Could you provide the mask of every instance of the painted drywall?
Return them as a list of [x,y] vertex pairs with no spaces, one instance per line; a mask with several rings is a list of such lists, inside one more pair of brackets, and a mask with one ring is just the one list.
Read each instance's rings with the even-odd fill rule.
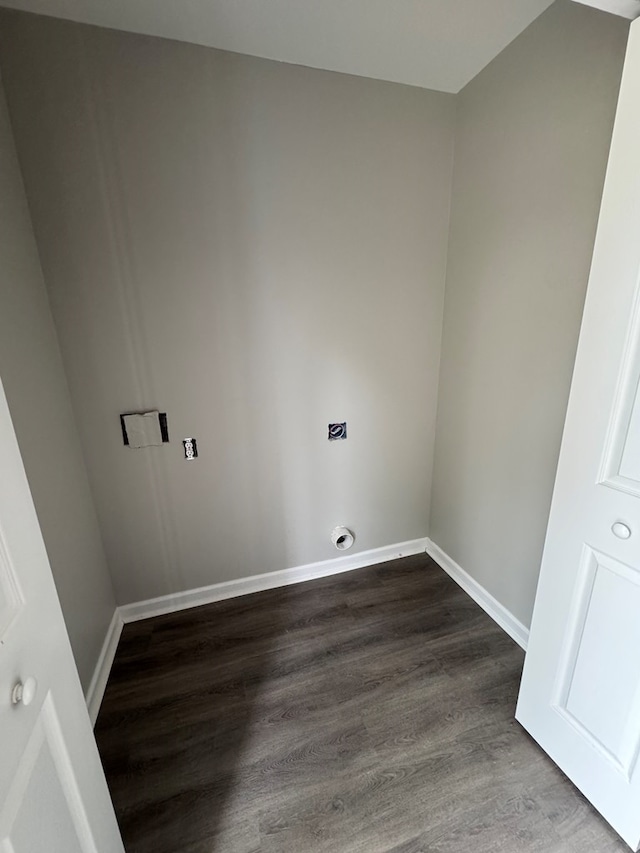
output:
[[115,600],[83,460],[58,344],[48,301],[10,128],[6,104],[0,82],[0,372],[67,627],[80,677],[85,689],[89,686],[115,606]]
[[594,239],[629,22],[570,2],[556,2],[458,95],[454,175],[430,538],[527,626],[530,621]]
[[[327,559],[337,554],[330,541],[331,528],[341,523],[355,530],[357,552],[427,535],[453,153],[454,97],[419,89],[280,64],[186,44],[7,12],[0,19],[2,69],[26,187],[109,563],[120,603]],[[135,451],[123,446],[118,414],[152,407],[168,413],[170,444]],[[347,441],[327,441],[328,422],[348,421]],[[197,438],[199,459],[184,462],[181,439]]]

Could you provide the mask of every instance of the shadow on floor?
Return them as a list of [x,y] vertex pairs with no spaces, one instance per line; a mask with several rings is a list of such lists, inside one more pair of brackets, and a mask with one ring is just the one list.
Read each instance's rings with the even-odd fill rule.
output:
[[262,681],[272,670],[272,648],[285,630],[288,594],[287,588],[262,594],[263,605],[256,607],[256,595],[217,603],[125,625],[95,729],[96,737],[127,853],[173,853],[190,850],[214,853],[229,799],[234,795],[235,777],[251,727],[253,711]]

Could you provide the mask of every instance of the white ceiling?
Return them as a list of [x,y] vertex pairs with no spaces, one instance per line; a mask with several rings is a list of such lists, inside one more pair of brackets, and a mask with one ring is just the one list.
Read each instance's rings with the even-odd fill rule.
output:
[[576,1],[611,13],[626,18],[633,20],[640,15],[640,0],[578,0]]
[[551,4],[552,0],[0,0],[0,5],[113,28],[166,37],[287,62],[451,92],[457,92],[526,27]]

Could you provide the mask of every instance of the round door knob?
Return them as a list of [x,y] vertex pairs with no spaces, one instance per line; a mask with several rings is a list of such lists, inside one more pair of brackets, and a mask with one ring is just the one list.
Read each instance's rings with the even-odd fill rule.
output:
[[631,534],[631,530],[628,525],[627,525],[622,522],[615,522],[612,526],[612,531],[616,537],[622,539],[626,539],[630,538]]
[[37,680],[33,677],[28,677],[24,682],[18,681],[13,688],[11,696],[12,704],[21,704],[28,706],[34,700],[37,690]]

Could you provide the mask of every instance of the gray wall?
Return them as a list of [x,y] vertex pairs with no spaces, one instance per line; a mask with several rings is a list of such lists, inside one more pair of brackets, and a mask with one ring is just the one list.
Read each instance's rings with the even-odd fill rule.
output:
[[557,2],[536,21],[458,95],[454,177],[430,537],[524,623],[529,624],[534,597],[585,292],[629,22],[570,2]]
[[93,673],[107,628],[115,609],[115,602],[71,407],[68,390],[45,288],[11,133],[4,96],[0,83],[0,371],[33,497],[81,680],[86,690]]
[[[428,534],[437,543],[526,624],[532,608],[627,34],[628,23],[588,8],[559,0],[456,97],[275,63],[183,44],[5,12],[0,13],[1,62],[32,215],[106,550],[120,603],[331,557],[328,533],[337,522],[355,527],[358,551]],[[168,411],[172,444],[134,452],[121,446],[118,413],[154,407]],[[450,244],[433,490],[432,469],[447,240]],[[196,463],[184,463],[179,439],[195,435],[202,453]],[[348,442],[327,443],[326,424],[347,419]],[[448,228],[454,129],[456,133],[452,220]]]
[[[178,43],[4,12],[1,18],[2,69],[31,209],[105,545],[120,603],[335,556],[328,534],[337,523],[354,527],[357,551],[427,535],[453,152],[454,96],[281,64]],[[118,413],[150,407],[167,410],[172,443],[166,447],[135,451],[122,447]],[[326,441],[327,423],[347,420],[350,438],[341,444]],[[184,462],[180,439],[195,435],[201,455],[195,463]]]

